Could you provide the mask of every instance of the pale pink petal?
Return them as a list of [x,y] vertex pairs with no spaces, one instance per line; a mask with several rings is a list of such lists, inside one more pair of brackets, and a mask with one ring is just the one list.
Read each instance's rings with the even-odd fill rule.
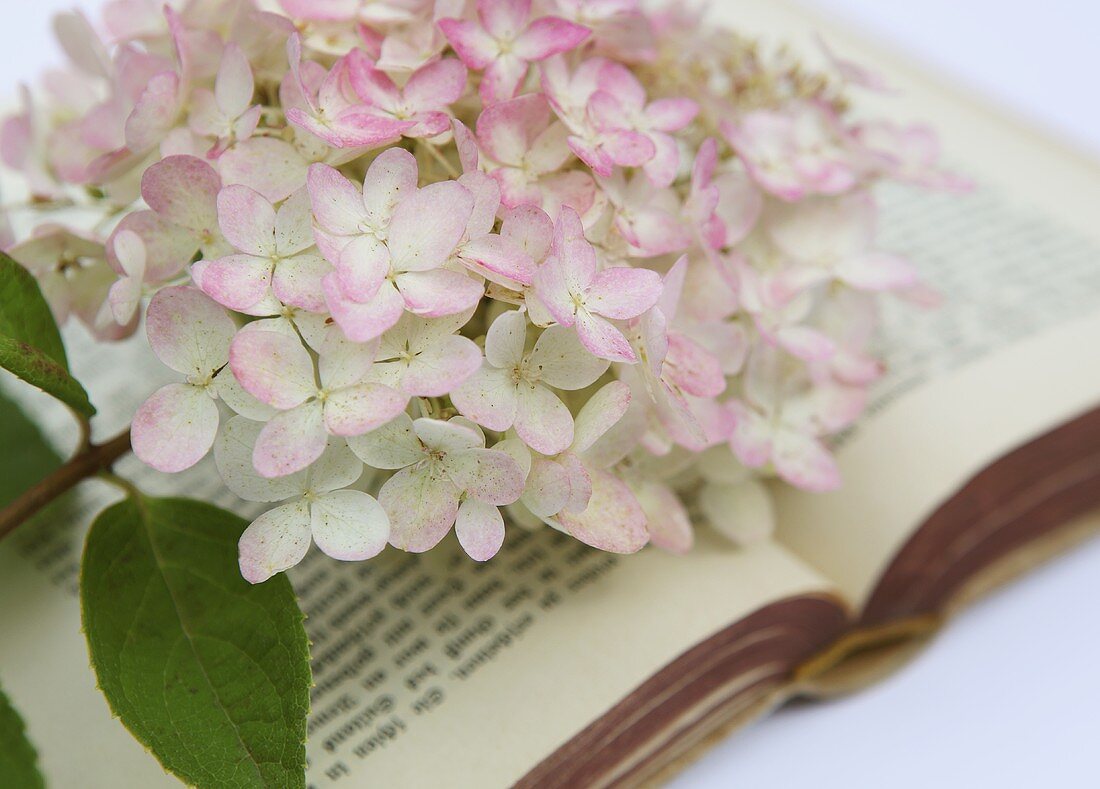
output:
[[655,155],[644,166],[644,171],[652,184],[658,188],[665,188],[671,185],[678,175],[680,164],[680,152],[676,139],[664,134],[652,134],[651,139],[655,145]]
[[567,288],[573,293],[580,294],[590,287],[596,275],[597,269],[597,257],[594,249],[586,238],[583,223],[578,213],[573,208],[563,207],[556,222],[553,240],[553,252],[561,259],[562,273]]
[[170,72],[164,72],[151,78],[136,103],[133,111],[127,119],[125,125],[125,137],[127,146],[131,151],[144,152],[156,146],[176,123],[180,113],[180,80],[177,74]]
[[323,278],[333,269],[326,259],[315,253],[304,253],[280,261],[275,270],[271,285],[273,294],[285,304],[315,313],[324,312],[327,307],[322,286]]
[[477,139],[467,126],[457,119],[453,119],[452,123],[455,143],[457,148],[461,165],[464,172],[476,172],[479,165],[480,153]]
[[334,274],[328,274],[322,282],[327,304],[332,316],[349,340],[356,342],[368,342],[379,337],[395,325],[405,311],[405,301],[400,292],[389,282],[384,283],[370,301],[362,303],[350,299],[345,296]]
[[504,218],[500,235],[518,244],[536,264],[542,262],[549,252],[552,243],[554,226],[552,221],[545,211],[533,205],[525,205],[512,208]]
[[418,181],[418,165],[414,156],[409,152],[401,148],[392,148],[382,152],[370,165],[365,180],[362,200],[370,223],[375,228],[384,229],[391,223],[397,205],[415,194]]
[[256,584],[264,582],[276,574],[297,565],[305,556],[311,543],[309,504],[303,500],[298,500],[264,513],[249,526],[240,537],[238,548],[241,574],[249,583]]
[[474,22],[449,18],[438,20],[438,26],[463,62],[472,69],[485,69],[497,55],[497,45],[493,38]]
[[467,77],[466,68],[461,62],[452,58],[446,58],[431,63],[416,71],[405,85],[403,93],[406,104],[412,111],[433,110],[444,108],[457,100],[465,90]]
[[840,472],[835,460],[826,448],[817,440],[803,434],[783,429],[775,437],[772,453],[772,460],[778,474],[786,481],[799,488],[818,493],[839,489],[841,482]]
[[572,415],[562,401],[545,386],[522,382],[516,388],[517,406],[514,428],[524,443],[541,454],[551,456],[561,453],[573,443],[574,427]]
[[460,492],[450,480],[444,477],[435,477],[428,468],[411,467],[400,470],[384,484],[379,493],[379,501],[389,516],[391,525],[390,543],[400,549],[415,553],[427,551],[439,543],[452,527],[458,513]]
[[376,469],[398,469],[412,465],[425,458],[424,449],[414,431],[412,419],[404,413],[386,424],[364,435],[349,438],[348,445],[363,462]]
[[650,542],[660,548],[676,554],[685,554],[691,550],[694,542],[694,534],[689,514],[680,499],[668,486],[651,482],[641,484],[634,487],[635,494],[646,516]]
[[141,302],[142,296],[142,283],[140,279],[129,276],[120,279],[112,285],[108,293],[108,302],[113,320],[120,325],[126,325],[133,319]]
[[410,362],[401,382],[403,391],[410,395],[424,397],[436,397],[445,395],[460,385],[478,371],[482,363],[481,351],[473,341],[459,335],[450,335],[418,352]]
[[228,117],[235,118],[243,114],[251,106],[254,89],[253,77],[249,61],[238,45],[230,43],[224,49],[215,85],[215,94],[218,105]]
[[622,130],[613,130],[603,134],[602,139],[603,148],[616,164],[627,167],[639,167],[651,160],[656,154],[656,147],[650,138],[638,132]]
[[374,298],[390,271],[390,256],[388,248],[379,239],[372,235],[362,235],[356,237],[343,248],[336,265],[336,275],[340,284],[341,292],[347,297],[360,302],[367,302]]
[[221,180],[217,172],[207,163],[193,156],[170,156],[151,165],[142,175],[141,188],[142,197],[153,211],[169,222],[201,234],[216,231],[218,226],[217,200],[221,185]]
[[549,518],[561,512],[569,502],[571,491],[569,476],[563,466],[553,460],[536,456],[532,460],[530,473],[528,475],[521,501],[531,512],[541,518]]
[[477,138],[486,154],[497,162],[517,167],[522,165],[535,138],[547,127],[551,120],[551,110],[545,99],[540,94],[529,94],[486,107],[479,117],[476,124]]
[[577,333],[561,326],[551,326],[542,333],[536,343],[530,357],[530,367],[537,371],[540,381],[557,388],[567,390],[577,390],[585,388],[593,383],[608,370],[609,363],[592,355],[580,342]]
[[431,184],[418,190],[398,204],[390,224],[387,240],[395,271],[424,271],[435,268],[447,260],[463,236],[474,207],[474,196],[464,187],[456,182],[451,181]]
[[490,364],[499,368],[510,368],[521,363],[524,354],[527,326],[527,317],[522,310],[510,310],[503,313],[496,318],[486,334],[485,355]]
[[459,509],[455,525],[455,532],[460,544],[467,554],[476,561],[486,561],[496,555],[503,544],[505,536],[505,524],[498,508],[475,499],[465,499]]
[[397,275],[396,284],[409,310],[415,314],[427,317],[442,317],[461,313],[473,307],[480,301],[484,291],[484,284],[461,273],[447,269],[437,269],[430,271],[416,271]]
[[314,246],[312,214],[308,192],[304,187],[291,195],[277,210],[275,226],[275,247],[278,257],[284,258],[300,253]]
[[281,410],[294,408],[317,393],[314,362],[296,335],[266,330],[238,332],[230,348],[229,361],[234,374],[244,389],[263,402]]
[[584,453],[620,422],[626,413],[631,402],[630,387],[621,381],[611,381],[596,392],[581,409],[575,419],[573,449],[574,453]]
[[649,540],[646,515],[634,494],[624,482],[610,472],[589,469],[593,490],[587,507],[580,515],[567,512],[559,513],[556,519],[568,533],[590,546],[614,553],[627,554],[638,552]]
[[330,233],[338,235],[356,235],[361,232],[360,226],[366,217],[361,193],[355,185],[332,167],[322,164],[313,164],[308,171],[308,187],[313,213],[319,226]]
[[725,374],[718,358],[693,340],[680,332],[671,332],[668,337],[669,349],[665,362],[666,376],[687,394],[697,397],[708,398],[716,397],[726,390]]
[[226,186],[219,194],[217,202],[219,223],[226,240],[238,251],[251,255],[270,257],[276,253],[275,238],[276,212],[270,202],[256,191],[240,185]]
[[754,411],[738,401],[732,401],[727,405],[735,418],[734,430],[730,438],[730,446],[741,462],[749,468],[758,468],[768,462],[772,454],[773,432],[767,422]]
[[522,31],[530,14],[532,0],[477,0],[476,6],[478,17],[487,32],[497,40],[512,40]]
[[341,436],[355,436],[365,434],[388,423],[403,412],[408,402],[408,397],[384,385],[373,383],[365,383],[337,390],[328,396],[324,403],[324,420],[329,433]]
[[548,16],[535,20],[516,40],[514,45],[516,54],[528,61],[539,61],[552,56],[573,50],[588,38],[591,32],[588,28],[557,17]]
[[253,462],[254,447],[264,424],[241,417],[233,417],[223,428],[214,445],[214,457],[219,472],[230,491],[246,501],[261,502],[283,501],[303,494],[308,486],[306,474],[302,473],[275,478],[265,478],[256,471]]
[[573,326],[575,322],[576,305],[567,284],[564,267],[559,257],[551,255],[539,268],[534,278],[534,293],[558,323],[564,326]]
[[280,139],[268,137],[254,137],[239,143],[223,153],[218,160],[218,167],[225,184],[240,184],[255,190],[273,203],[281,201],[306,184],[309,165],[293,145]]
[[226,364],[229,359],[230,343],[236,331],[236,326],[225,310],[196,288],[184,286],[174,286],[160,290],[153,296],[146,313],[146,331],[152,350],[165,365],[178,372],[190,375],[211,375]]
[[645,113],[646,117],[653,129],[663,132],[670,133],[678,131],[689,125],[700,111],[697,103],[689,99],[677,98],[668,99],[658,99],[647,106]]
[[253,456],[253,463],[257,471],[264,477],[280,477],[300,471],[308,467],[323,454],[328,440],[322,416],[322,405],[316,401],[311,401],[290,410],[279,413],[266,424],[258,437]]
[[501,54],[488,66],[483,75],[479,90],[480,95],[484,103],[488,105],[513,98],[519,90],[528,72],[528,62],[514,54]]
[[219,412],[215,402],[204,388],[185,384],[171,384],[160,389],[144,402],[134,416],[132,431],[132,445],[135,453],[143,462],[161,472],[175,473],[191,467],[207,454],[214,442],[219,421]]
[[579,514],[586,510],[593,494],[593,480],[586,466],[574,452],[566,452],[556,459],[566,473],[570,488],[568,501],[563,511],[564,513]]
[[358,490],[338,490],[318,497],[311,505],[311,526],[313,539],[322,552],[333,558],[344,561],[362,561],[378,555],[386,547],[390,532],[389,518],[382,506],[371,496]]
[[576,329],[581,343],[595,356],[614,362],[636,363],[637,357],[623,333],[608,321],[582,308],[576,315]]
[[221,305],[237,311],[247,311],[262,301],[270,290],[273,265],[272,259],[240,254],[209,261],[201,268],[200,284],[204,292]]
[[503,236],[494,234],[481,236],[470,241],[463,245],[460,252],[462,260],[478,273],[495,282],[506,285],[532,285],[536,269],[535,263],[525,251],[515,242]]
[[512,379],[510,370],[504,370],[485,365],[468,380],[450,393],[452,402],[463,415],[492,430],[503,431],[511,427],[515,418],[517,405],[516,384]]
[[468,495],[489,504],[500,506],[513,503],[519,499],[523,490],[525,475],[517,462],[505,452],[488,449],[470,449],[448,454],[444,462],[446,472],[460,490],[464,490]]
[[621,267],[607,268],[597,275],[585,298],[585,306],[591,311],[613,319],[627,319],[636,317],[655,305],[660,297],[663,285],[660,275],[650,269],[636,269]]

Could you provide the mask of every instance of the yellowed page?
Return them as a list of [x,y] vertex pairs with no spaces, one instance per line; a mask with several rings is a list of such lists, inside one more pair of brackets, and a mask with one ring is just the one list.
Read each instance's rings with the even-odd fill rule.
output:
[[1100,165],[1042,136],[918,71],[787,3],[727,2],[716,7],[718,18],[811,48],[813,32],[824,31],[834,50],[881,68],[900,94],[861,102],[862,107],[883,103],[883,112],[922,119],[938,127],[948,162],[976,181],[977,191],[964,199],[886,189],[882,246],[909,254],[948,299],[942,309],[929,315],[896,303],[887,309],[884,347],[890,370],[873,403],[871,415],[847,438],[838,454],[846,485],[839,493],[816,497],[783,490],[779,498],[780,540],[838,582],[849,600],[864,602],[888,561],[931,512],[973,474],[1004,453],[1100,403]]

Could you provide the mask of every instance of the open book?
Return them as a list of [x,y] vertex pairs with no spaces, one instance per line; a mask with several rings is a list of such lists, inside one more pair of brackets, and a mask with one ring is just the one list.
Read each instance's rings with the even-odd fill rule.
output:
[[[311,786],[594,786],[638,783],[664,775],[716,737],[794,696],[850,692],[902,663],[961,604],[1100,527],[1100,431],[1100,168],[899,64],[886,73],[903,92],[890,106],[939,127],[951,163],[979,183],[975,195],[960,197],[894,190],[884,194],[883,246],[910,255],[947,300],[937,312],[892,304],[882,348],[890,367],[868,416],[840,446],[844,489],[821,497],[784,490],[777,498],[779,533],[766,543],[739,549],[703,533],[691,555],[677,558],[650,548],[629,558],[596,552],[557,532],[511,530],[501,555],[484,565],[474,564],[453,544],[419,557],[391,551],[365,564],[340,564],[315,551],[291,575],[307,612],[315,681],[308,747]],[[80,629],[75,587],[82,530],[66,519],[28,524],[0,549],[0,678],[23,713],[48,778],[57,786],[112,787],[178,786],[116,721],[95,686]],[[104,435],[121,425],[163,373],[134,343],[73,356],[105,414]],[[809,46],[808,32],[820,28],[839,52],[887,67],[890,59],[773,1],[723,5],[714,16],[747,32]],[[249,514],[226,496],[212,467],[200,467],[168,484],[130,460],[120,468],[147,489],[216,500]],[[67,417],[45,401],[24,395],[58,436]],[[76,505],[85,510],[110,492],[89,486]]]

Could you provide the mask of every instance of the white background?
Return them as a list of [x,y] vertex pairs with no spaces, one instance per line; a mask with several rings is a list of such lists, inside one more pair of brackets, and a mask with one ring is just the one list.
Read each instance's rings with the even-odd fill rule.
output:
[[[672,783],[678,789],[717,787],[889,787],[898,789],[974,787],[1100,787],[1100,540],[1035,573],[963,614],[917,661],[887,681],[849,700],[785,709],[715,748]],[[931,63],[942,72],[975,87],[1100,156],[1100,5],[1087,0],[919,0],[814,0],[817,6],[847,19]],[[74,7],[96,8],[95,0],[4,0],[4,23],[0,28],[0,84],[4,93],[59,57],[50,37],[48,18],[53,11]]]

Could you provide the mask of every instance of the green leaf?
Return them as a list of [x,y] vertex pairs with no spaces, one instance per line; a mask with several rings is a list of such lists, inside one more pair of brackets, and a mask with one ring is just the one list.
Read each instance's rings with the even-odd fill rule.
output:
[[24,268],[5,254],[0,253],[0,366],[65,403],[79,413],[89,417],[96,413],[85,390],[70,374],[64,347],[55,320],[33,276]]
[[0,689],[0,786],[33,789],[46,786],[37,766],[37,753],[25,735],[25,729],[22,719],[10,703],[6,695]]
[[113,506],[97,519],[89,533],[82,562],[81,601],[84,627],[99,684],[114,711],[135,736],[153,752],[167,770],[196,786],[257,786],[304,787],[305,737],[311,680],[307,639],[293,590],[284,575],[254,587],[241,578],[237,562],[237,542],[246,522],[211,505],[187,500],[134,497]]
[[25,414],[17,404],[0,391],[0,446],[6,449],[0,453],[0,508],[8,505],[21,494],[61,465],[62,459],[48,442],[40,430]]

